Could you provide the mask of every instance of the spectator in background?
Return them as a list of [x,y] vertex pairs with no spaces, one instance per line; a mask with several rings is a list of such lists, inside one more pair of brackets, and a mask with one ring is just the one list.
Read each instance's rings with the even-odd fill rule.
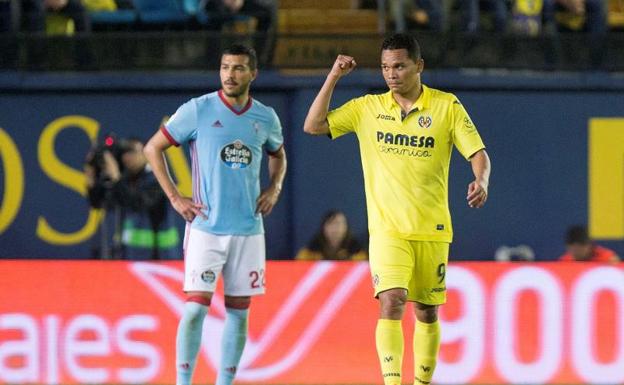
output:
[[118,9],[133,9],[134,7],[132,0],[81,0],[82,4],[90,11],[114,11]]
[[295,258],[298,260],[367,260],[367,254],[353,237],[348,225],[347,219],[344,213],[338,210],[331,210],[325,214],[322,220],[321,225],[317,233],[307,246],[299,251]]
[[399,0],[399,1],[389,1],[390,12],[395,23],[395,30],[398,32],[403,32],[415,26],[425,26],[430,30],[438,32],[445,30],[445,14],[442,0]]
[[78,32],[91,32],[91,26],[90,19],[86,9],[82,4],[80,0],[43,0],[43,4],[46,12],[57,13],[68,17],[74,21],[75,30]]
[[[543,0],[544,14],[544,23],[556,24],[564,30],[572,31],[579,30],[583,30],[592,34],[599,35],[605,34],[607,30],[607,7],[606,0]],[[561,17],[555,18],[556,14],[561,14]]]
[[509,11],[505,0],[458,0],[461,17],[460,26],[461,24],[461,31],[467,33],[475,33],[479,31],[480,15],[480,8],[492,14],[494,29],[497,32],[504,32],[506,29]]
[[618,262],[620,259],[614,251],[604,247],[595,244],[590,240],[589,235],[585,226],[578,225],[570,227],[567,231],[565,240],[567,252],[559,258],[562,261],[580,261],[603,262]]
[[[53,30],[61,30],[63,34],[69,31],[67,27],[69,24],[66,19],[60,18],[53,20],[46,20],[47,15],[60,15],[73,20],[73,28],[70,32],[91,32],[91,24],[87,11],[80,0],[0,0],[0,32],[20,32],[37,33],[46,32],[46,25]],[[27,45],[26,52],[29,69],[40,69],[45,67],[45,63],[49,52],[46,39],[35,39]],[[77,65],[84,68],[92,64],[93,60],[93,55],[87,42],[78,41],[75,47],[74,59]],[[11,65],[17,61],[19,53],[17,44],[13,42],[3,41],[0,47],[0,64],[7,63]]]
[[537,36],[542,32],[544,7],[543,0],[514,0],[512,4],[512,13],[511,30],[516,34],[530,36]]
[[[120,243],[119,254],[114,256],[122,259],[139,260],[179,259],[181,255],[179,235],[168,201],[151,170],[143,153],[143,143],[137,139],[121,140],[118,151],[104,149],[101,153],[101,162],[91,160],[97,156],[93,152],[89,155],[85,171],[87,178],[90,203],[93,207],[101,207],[120,210],[119,226],[114,235]],[[99,162],[101,166],[94,165]]]
[[45,19],[46,13],[56,13],[68,17],[74,21],[75,30],[78,32],[87,32],[91,30],[90,21],[86,10],[80,0],[21,0],[21,6],[15,12],[20,16],[15,16],[14,22],[22,25],[20,29],[30,32],[41,32],[45,31]]
[[275,40],[275,32],[277,17],[277,4],[275,0],[201,0],[200,7],[208,13],[210,19],[207,29],[219,31],[222,29],[224,24],[234,20],[236,16],[251,16],[257,20],[256,29],[256,37],[254,43],[254,47],[258,52],[258,59],[261,64],[269,64],[272,58]]

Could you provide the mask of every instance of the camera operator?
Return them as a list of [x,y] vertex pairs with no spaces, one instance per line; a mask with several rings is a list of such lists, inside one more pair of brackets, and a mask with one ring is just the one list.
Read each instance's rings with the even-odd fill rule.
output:
[[[177,259],[181,256],[179,235],[165,195],[160,188],[143,154],[143,143],[137,139],[117,140],[114,136],[110,135],[105,138],[104,145],[98,146],[89,153],[85,167],[85,173],[87,177],[88,197],[91,207],[108,209],[115,216],[115,230],[113,236],[113,246],[111,256],[115,258],[136,260],[155,259]],[[101,250],[102,256],[106,257],[104,250]]]

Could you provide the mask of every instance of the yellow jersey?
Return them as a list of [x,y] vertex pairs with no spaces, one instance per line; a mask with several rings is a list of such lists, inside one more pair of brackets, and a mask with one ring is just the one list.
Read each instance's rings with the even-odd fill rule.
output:
[[392,237],[411,240],[451,242],[453,233],[448,203],[448,178],[451,154],[454,144],[466,159],[485,147],[472,121],[455,95],[423,86],[422,93],[406,115],[402,116],[401,108],[390,92],[377,95],[367,95],[352,100],[328,113],[330,135],[334,139],[353,131],[358,136],[364,178],[370,234],[382,234]]

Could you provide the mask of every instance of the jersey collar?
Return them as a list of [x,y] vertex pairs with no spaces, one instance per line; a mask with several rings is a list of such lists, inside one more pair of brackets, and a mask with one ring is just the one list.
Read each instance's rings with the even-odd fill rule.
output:
[[[415,110],[417,111],[421,111],[430,107],[431,96],[431,92],[429,88],[423,84],[422,87],[422,92],[419,97],[416,101],[412,106],[410,112]],[[388,91],[388,92],[384,94],[385,104],[388,109],[401,108],[392,95],[392,91]]]
[[223,93],[223,90],[219,90],[218,95],[221,100],[225,106],[229,108],[231,111],[237,115],[241,115],[251,108],[252,104],[252,98],[250,95],[246,104],[240,111],[235,109],[228,101]]

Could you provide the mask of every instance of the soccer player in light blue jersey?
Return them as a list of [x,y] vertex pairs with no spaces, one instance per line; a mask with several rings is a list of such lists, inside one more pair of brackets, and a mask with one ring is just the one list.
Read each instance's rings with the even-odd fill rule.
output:
[[[249,96],[250,85],[257,75],[255,50],[241,45],[234,45],[222,53],[220,70],[221,90],[192,99],[182,105],[150,140],[145,148],[145,153],[160,184],[175,209],[188,222],[184,245],[184,290],[187,296],[176,339],[176,357],[177,385],[190,385],[200,345],[203,321],[216,286],[218,276],[223,273],[226,315],[222,344],[222,355],[216,385],[230,385],[234,378],[247,337],[248,311],[252,296],[264,294],[265,246],[262,216],[270,213],[278,200],[286,170],[286,158],[280,121],[274,110]],[[192,199],[181,195],[168,173],[163,153],[171,145],[177,146],[187,142],[191,152],[193,189]],[[263,150],[267,152],[270,185],[261,191],[259,175]]]

